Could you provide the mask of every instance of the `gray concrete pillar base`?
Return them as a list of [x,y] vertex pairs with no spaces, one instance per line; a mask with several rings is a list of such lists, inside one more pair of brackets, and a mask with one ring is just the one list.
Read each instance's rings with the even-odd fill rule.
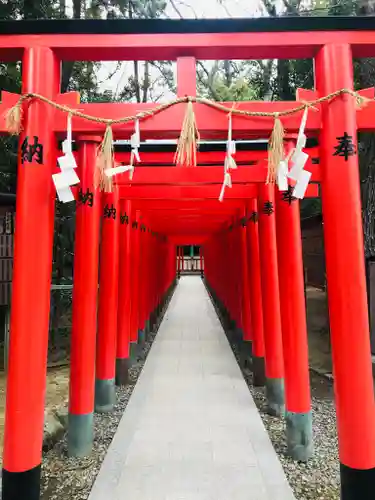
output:
[[95,411],[99,413],[105,413],[113,411],[114,406],[116,402],[115,379],[108,379],[104,380],[96,379],[95,384]]
[[141,348],[143,347],[146,341],[147,335],[147,320],[143,329],[138,330],[138,344],[140,347]]
[[266,393],[268,408],[268,413],[273,416],[278,416],[276,417],[284,416],[285,412],[284,387],[284,379],[276,379],[266,378]]
[[253,356],[252,359],[253,384],[256,387],[262,387],[266,385],[265,365],[265,361],[264,357],[261,357]]
[[240,347],[241,350],[241,344],[243,344],[243,333],[242,329],[236,326],[234,322],[234,328],[232,331],[232,337],[233,341]]
[[296,413],[287,411],[285,416],[286,418],[286,434],[288,450],[288,454],[296,461],[305,462],[309,460],[313,455],[313,442],[312,419],[312,412],[304,413]]
[[247,340],[243,340],[240,344],[240,363],[242,368],[249,368],[251,364],[252,350],[252,342]]
[[157,318],[157,309],[151,313],[149,322],[150,326],[149,334],[154,332]]
[[129,358],[119,358],[117,359],[116,360],[116,375],[115,382],[117,386],[124,386],[128,384],[129,380],[129,374],[130,362]]
[[150,335],[150,334],[152,331],[152,325],[150,317],[146,322],[145,325],[145,340],[146,342]]
[[93,413],[76,415],[69,413],[68,420],[68,456],[82,458],[90,455],[92,450],[93,440]]
[[130,345],[130,358],[131,364],[132,366],[137,363],[139,355],[139,348],[138,341],[136,342],[131,342]]

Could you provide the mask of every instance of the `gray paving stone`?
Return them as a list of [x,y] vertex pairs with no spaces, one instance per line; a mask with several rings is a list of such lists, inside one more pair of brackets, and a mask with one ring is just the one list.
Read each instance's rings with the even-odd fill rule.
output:
[[188,277],[181,279],[158,334],[91,492],[89,500],[126,499],[141,500],[295,500],[257,410],[200,278]]

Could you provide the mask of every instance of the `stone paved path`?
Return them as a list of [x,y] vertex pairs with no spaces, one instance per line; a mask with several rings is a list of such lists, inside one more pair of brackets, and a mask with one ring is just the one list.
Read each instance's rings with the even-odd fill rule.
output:
[[92,490],[89,500],[295,500],[248,389],[202,282],[199,277],[185,277],[181,279],[145,365]]

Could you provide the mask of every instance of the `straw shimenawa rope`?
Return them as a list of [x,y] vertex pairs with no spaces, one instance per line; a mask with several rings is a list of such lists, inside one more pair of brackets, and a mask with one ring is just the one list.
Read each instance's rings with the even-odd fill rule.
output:
[[193,104],[191,100],[188,100],[186,108],[186,112],[184,118],[180,135],[178,142],[174,160],[177,165],[192,166],[196,166],[197,141],[199,140],[199,132],[197,128]]
[[113,135],[112,129],[110,125],[107,125],[104,136],[102,142],[99,147],[96,164],[94,183],[95,187],[105,192],[112,192],[113,184],[112,177],[108,177],[105,173],[106,170],[113,168],[114,164],[114,158]]
[[266,184],[275,183],[277,174],[277,169],[284,156],[284,128],[278,115],[275,118],[274,126],[269,143],[268,152],[268,170],[267,175]]
[[303,103],[293,108],[278,112],[256,112],[230,108],[219,103],[203,98],[189,96],[178,98],[132,116],[115,119],[102,118],[89,115],[70,107],[59,104],[41,95],[34,93],[23,94],[14,106],[7,111],[5,116],[7,131],[13,135],[18,135],[22,130],[23,108],[24,103],[31,100],[38,100],[52,106],[59,111],[69,113],[73,116],[105,125],[106,129],[102,143],[99,148],[96,177],[96,181],[100,189],[111,190],[111,181],[104,174],[103,169],[111,168],[113,164],[113,135],[111,126],[131,122],[137,120],[146,120],[178,104],[188,103],[176,152],[176,163],[187,165],[196,165],[196,149],[199,136],[194,112],[193,103],[203,104],[222,112],[244,117],[274,118],[275,122],[269,145],[269,167],[267,182],[274,182],[278,165],[284,153],[281,153],[284,131],[280,118],[303,111],[307,107],[313,109],[317,105],[334,99],[343,95],[349,95],[355,98],[356,106],[360,108],[375,100],[361,95],[353,90],[345,88],[312,101]]

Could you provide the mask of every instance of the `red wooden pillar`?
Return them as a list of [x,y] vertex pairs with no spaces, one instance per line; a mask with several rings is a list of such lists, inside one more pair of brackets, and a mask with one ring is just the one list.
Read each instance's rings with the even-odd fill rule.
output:
[[99,298],[98,315],[97,351],[96,364],[95,405],[95,411],[104,412],[112,411],[116,399],[115,386],[115,369],[118,303],[119,261],[119,229],[120,223],[118,191],[115,189],[113,193],[106,193],[102,196],[103,200],[102,225],[101,235],[100,254]]
[[284,375],[280,307],[276,239],[275,214],[274,191],[273,185],[259,184],[259,236],[261,279],[265,349],[266,353],[266,388],[269,413],[278,416],[284,414]]
[[158,302],[157,298],[158,292],[157,288],[158,286],[158,274],[163,270],[164,260],[159,254],[160,249],[157,243],[151,235],[151,231],[148,225],[146,234],[147,234],[148,243],[150,247],[149,254],[150,258],[150,262],[149,266],[151,279],[150,282],[149,304],[148,329],[148,333],[152,332],[154,328],[156,310]]
[[306,461],[312,456],[313,450],[312,421],[307,334],[302,252],[299,202],[291,196],[292,192],[280,192],[276,187],[276,217],[278,264],[283,345],[285,381],[286,429],[288,452],[295,460]]
[[251,323],[253,335],[252,358],[253,382],[254,386],[264,386],[266,382],[265,375],[265,351],[263,333],[263,319],[262,296],[259,245],[259,236],[258,223],[259,217],[257,199],[251,199],[248,206],[249,211],[247,231],[249,263],[248,267],[249,277],[249,290],[251,313]]
[[[375,471],[375,411],[370,346],[361,210],[355,99],[348,95],[344,95],[322,106],[322,127],[320,135],[320,148],[324,234],[326,253],[326,266],[332,352],[337,414],[337,421],[341,470],[341,499],[346,500],[358,499],[369,500],[374,497]],[[347,44],[333,44],[322,47],[315,59],[317,91],[322,95],[344,88],[353,89],[353,68],[351,47]]]
[[130,365],[129,359],[130,355],[131,319],[131,314],[132,302],[134,298],[131,278],[132,262],[131,262],[133,238],[131,222],[132,212],[132,202],[128,200],[120,200],[120,217],[119,240],[119,264],[118,287],[117,345],[116,350],[116,385],[120,386],[128,384],[128,372]]
[[140,214],[139,209],[133,212],[131,222],[131,236],[132,240],[130,261],[129,262],[131,267],[130,271],[131,287],[131,321],[130,344],[130,356],[132,362],[136,361],[138,353],[137,345],[138,339],[138,334],[140,322],[140,308],[141,304],[140,297],[141,290],[140,281],[140,272],[141,258],[140,254],[141,250],[140,243],[140,233],[139,229],[140,219]]
[[140,243],[140,256],[141,256],[139,268],[139,305],[140,303],[139,312],[138,344],[143,345],[146,339],[148,325],[147,323],[149,311],[149,291],[151,283],[150,284],[149,261],[149,248],[147,234],[144,230],[144,222],[142,217],[139,227],[138,228]]
[[[232,297],[233,301],[233,315],[237,326],[236,333],[240,334],[237,340],[242,340],[243,336],[242,329],[243,331],[242,304],[242,268],[242,261],[241,257],[236,259],[232,258],[231,261],[233,271],[231,276],[233,280],[233,293]],[[233,218],[233,228],[231,231],[231,246],[232,250],[230,255],[234,256],[241,248],[240,230],[239,227],[234,228],[239,222],[237,218]]]
[[242,327],[243,334],[242,353],[242,362],[245,366],[250,362],[252,354],[252,338],[251,319],[250,304],[249,281],[247,237],[247,223],[248,225],[246,210],[242,210],[241,213],[242,216],[240,222],[241,224],[239,230],[240,245],[239,250],[241,277],[241,299]]
[[229,330],[232,331],[235,326],[235,317],[236,315],[235,310],[236,296],[235,287],[236,285],[235,280],[233,256],[234,249],[233,240],[232,226],[231,225],[224,234],[225,241],[224,248],[227,248],[229,258],[226,262],[227,265],[224,267],[225,260],[223,258],[222,248],[220,249],[222,254],[222,266],[223,266],[220,270],[225,276],[224,280],[226,281],[227,285],[223,290],[223,294],[225,295],[227,305],[226,308],[228,312],[229,325]]
[[248,223],[246,215],[246,211],[244,211],[243,216],[241,220],[240,239],[241,275],[242,293],[242,307],[243,329],[244,341],[249,343],[250,348],[249,352],[251,353],[252,334],[251,327],[251,322],[250,301],[249,290],[248,267],[247,231],[247,225]]
[[[40,491],[41,456],[44,424],[44,404],[50,303],[55,193],[51,177],[56,163],[56,141],[52,130],[53,108],[37,100],[30,103],[26,112],[19,144],[25,144],[25,157],[20,150],[18,165],[16,226],[14,255],[10,336],[9,364],[6,394],[6,407],[2,483],[2,500],[38,500]],[[59,91],[60,79],[59,63],[51,49],[43,47],[25,48],[22,62],[23,92],[36,92],[54,100]],[[35,143],[37,147],[33,154],[32,147]]]
[[179,57],[177,60],[177,97],[192,96],[196,96],[196,59],[193,57],[186,56],[188,57]]
[[74,258],[73,296],[70,373],[69,418],[68,443],[68,455],[73,456],[86,456],[91,452],[93,437],[93,422],[95,371],[98,283],[99,232],[100,224],[101,200],[101,193],[94,189],[94,174],[98,143],[101,139],[88,136],[79,138],[79,155],[78,162],[80,169],[80,187],[77,201]]

